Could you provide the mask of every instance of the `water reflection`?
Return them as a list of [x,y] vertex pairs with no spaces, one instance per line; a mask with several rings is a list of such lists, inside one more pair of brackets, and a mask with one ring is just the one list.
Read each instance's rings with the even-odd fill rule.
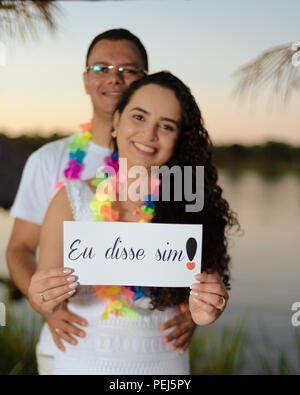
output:
[[234,237],[234,246],[229,250],[232,257],[232,288],[230,301],[227,312],[219,320],[218,325],[230,324],[240,318],[246,311],[250,313],[253,328],[264,328],[268,334],[272,336],[273,342],[283,346],[290,351],[290,354],[295,354],[291,338],[291,332],[293,328],[291,324],[291,307],[293,302],[300,300],[299,286],[300,282],[299,254],[300,216],[300,179],[290,174],[276,179],[267,180],[254,172],[241,173],[237,177],[222,171],[220,175],[220,182],[224,191],[224,195],[230,203],[233,210],[238,213],[239,220],[244,233],[243,237]]

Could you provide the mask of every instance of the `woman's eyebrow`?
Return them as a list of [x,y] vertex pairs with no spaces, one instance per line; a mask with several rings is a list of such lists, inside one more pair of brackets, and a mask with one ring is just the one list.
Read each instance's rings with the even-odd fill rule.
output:
[[165,117],[161,117],[160,119],[164,121],[172,122],[173,123],[177,126],[179,126],[179,122],[173,119]]
[[137,110],[143,112],[145,114],[150,115],[150,113],[144,109],[139,107],[135,107],[130,110],[131,111],[136,111]]
[[[175,124],[177,126],[179,126],[180,122],[175,120],[171,118],[165,117],[161,117],[159,118],[163,121],[171,122]],[[151,115],[149,114],[151,113],[142,108],[138,107],[135,107],[130,110],[131,111],[136,111],[136,110],[140,111],[145,114],[147,115]]]

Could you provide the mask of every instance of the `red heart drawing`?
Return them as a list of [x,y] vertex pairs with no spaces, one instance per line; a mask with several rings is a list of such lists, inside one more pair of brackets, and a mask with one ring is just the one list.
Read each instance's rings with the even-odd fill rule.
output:
[[189,270],[193,270],[195,267],[195,262],[188,262],[186,265]]

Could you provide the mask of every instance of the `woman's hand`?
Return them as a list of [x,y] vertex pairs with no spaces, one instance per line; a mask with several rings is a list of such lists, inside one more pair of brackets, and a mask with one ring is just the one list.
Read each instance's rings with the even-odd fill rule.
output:
[[214,322],[221,315],[225,308],[229,297],[224,284],[220,276],[217,272],[210,274],[204,272],[195,276],[198,281],[191,286],[191,291],[189,299],[189,306],[193,320],[198,325],[208,325]]
[[55,269],[41,270],[35,273],[32,277],[28,291],[28,298],[31,305],[35,311],[42,315],[46,316],[58,309],[61,303],[71,297],[75,292],[79,282],[76,282],[76,277],[71,275],[73,270],[65,268]]

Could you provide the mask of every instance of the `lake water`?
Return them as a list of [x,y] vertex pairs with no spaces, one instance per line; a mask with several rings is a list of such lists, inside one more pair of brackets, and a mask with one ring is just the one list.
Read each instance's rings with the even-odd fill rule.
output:
[[[232,209],[238,214],[240,223],[244,232],[242,236],[231,237],[229,252],[232,258],[232,276],[230,298],[226,311],[214,325],[216,329],[226,326],[232,326],[247,315],[248,325],[254,338],[261,342],[261,330],[269,340],[274,350],[284,349],[292,360],[296,360],[293,331],[300,331],[300,327],[293,328],[291,321],[292,313],[291,307],[294,302],[300,302],[300,182],[300,178],[293,175],[284,175],[279,178],[267,179],[254,172],[246,172],[233,175],[224,171],[220,174],[220,184],[224,191],[224,196],[230,203]],[[4,259],[6,246],[13,222],[6,211],[0,209],[0,275],[8,275]]]

